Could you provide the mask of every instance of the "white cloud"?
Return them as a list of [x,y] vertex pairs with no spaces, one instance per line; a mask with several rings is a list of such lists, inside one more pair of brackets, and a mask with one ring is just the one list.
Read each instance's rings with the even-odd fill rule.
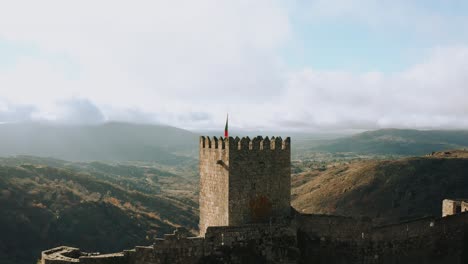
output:
[[0,123],[17,122],[23,122],[32,121],[31,116],[34,112],[36,110],[34,106],[29,105],[25,105],[13,104],[9,102],[4,100],[0,100]]
[[207,1],[135,1],[130,4],[126,1],[48,1],[32,2],[26,4],[18,2],[11,2],[0,7],[0,38],[8,41],[33,43],[46,54],[64,54],[74,60],[79,67],[79,79],[67,79],[66,74],[50,66],[46,58],[29,58],[18,61],[14,68],[0,74],[2,96],[15,101],[32,103],[51,108],[52,102],[72,97],[88,98],[104,109],[120,107],[124,108],[139,109],[144,112],[181,112],[197,106],[197,112],[205,112],[211,102],[216,101],[220,104],[235,104],[239,101],[257,101],[259,97],[263,99],[271,98],[268,91],[281,89],[283,67],[275,51],[290,37],[287,12],[276,1],[237,1],[233,2]]
[[288,94],[285,100],[294,103],[295,110],[283,118],[294,120],[295,115],[298,121],[308,120],[309,127],[336,128],[354,128],[405,127],[428,128],[468,128],[468,107],[465,102],[468,97],[468,90],[465,86],[468,82],[468,47],[456,47],[434,50],[433,55],[425,62],[414,66],[402,72],[393,74],[374,73],[354,74],[339,72],[324,72],[307,69],[292,75],[287,87]]
[[99,108],[90,101],[86,99],[72,98],[58,103],[55,113],[59,113],[55,117],[55,121],[71,124],[98,124],[104,122],[105,118],[103,114]]
[[[283,46],[295,40],[290,19],[292,9],[283,2],[271,1],[207,1],[200,1],[110,1],[11,1],[0,5],[0,41],[34,44],[43,55],[21,57],[9,68],[0,70],[0,97],[11,103],[6,111],[0,104],[0,116],[16,111],[15,105],[32,107],[18,119],[46,119],[67,122],[97,122],[101,120],[114,120],[164,123],[187,128],[203,129],[223,126],[226,112],[230,112],[231,124],[235,127],[257,129],[277,128],[282,125],[297,129],[405,127],[468,127],[468,110],[465,104],[468,63],[468,47],[463,45],[434,49],[427,60],[404,71],[392,74],[373,72],[361,74],[346,72],[327,72],[309,68],[293,71],[286,66],[279,55]],[[399,2],[388,6],[384,9],[372,0],[366,5],[343,1],[314,1],[311,9],[304,9],[304,14],[317,18],[351,17],[379,28],[403,19],[401,26],[418,21],[420,31],[431,16],[424,16],[412,6],[402,14]],[[71,75],[68,66],[50,60],[50,56],[66,56],[75,66]],[[446,21],[435,19],[442,28],[446,28]],[[366,10],[358,10],[362,6],[367,6]]]

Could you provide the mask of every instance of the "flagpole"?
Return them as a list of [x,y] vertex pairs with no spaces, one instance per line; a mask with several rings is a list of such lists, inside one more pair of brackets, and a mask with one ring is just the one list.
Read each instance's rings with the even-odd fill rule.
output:
[[228,133],[228,112],[227,114],[226,121],[224,135],[225,138],[228,138],[229,134]]

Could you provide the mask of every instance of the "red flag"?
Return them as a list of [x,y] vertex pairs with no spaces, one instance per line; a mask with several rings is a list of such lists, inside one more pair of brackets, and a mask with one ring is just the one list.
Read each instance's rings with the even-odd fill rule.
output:
[[228,136],[228,115],[227,115],[225,127],[224,136],[226,139]]

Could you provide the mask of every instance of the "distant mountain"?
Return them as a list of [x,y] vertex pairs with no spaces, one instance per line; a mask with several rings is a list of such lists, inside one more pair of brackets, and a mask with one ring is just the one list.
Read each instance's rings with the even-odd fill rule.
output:
[[298,174],[293,176],[292,204],[298,211],[310,213],[337,214],[358,217],[364,216],[374,218],[382,222],[395,222],[401,220],[431,215],[439,216],[441,212],[441,201],[446,198],[468,198],[468,151],[443,151],[430,156],[407,158],[395,160],[374,160],[356,161],[346,164],[331,166],[324,170],[319,170]]
[[30,155],[50,157],[74,161],[90,161],[94,160],[117,161],[155,161],[165,164],[176,164],[189,158],[174,153],[193,153],[198,144],[197,135],[188,131],[173,127],[157,125],[146,125],[122,123],[107,123],[99,125],[79,125],[71,126],[34,123],[24,123],[20,124],[0,124],[0,156],[17,155]]
[[156,235],[160,237],[166,233],[170,233],[178,226],[185,226],[193,231],[197,229],[198,217],[198,206],[191,196],[195,196],[194,183],[188,178],[148,166],[139,166],[98,163],[74,163],[30,157],[0,159],[0,263],[11,264],[35,263],[41,250],[65,244],[82,248],[89,251],[114,252],[140,245],[150,245]]
[[382,129],[384,130],[370,131],[357,134],[352,136],[323,142],[317,146],[312,147],[314,150],[326,152],[351,152],[369,154],[383,154],[406,155],[419,155],[447,149],[468,148],[468,131],[454,131],[432,130],[427,131],[419,130],[397,129]]

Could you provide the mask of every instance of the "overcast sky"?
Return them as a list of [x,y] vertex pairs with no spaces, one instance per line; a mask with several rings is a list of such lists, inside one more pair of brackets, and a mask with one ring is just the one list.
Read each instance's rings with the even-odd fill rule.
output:
[[98,123],[111,120],[144,123],[161,123],[191,129],[224,128],[225,116],[229,111],[231,127],[245,129],[275,129],[309,131],[322,130],[397,128],[468,128],[468,0],[387,0],[237,1],[173,1],[64,1],[0,1],[0,122],[49,121],[73,124],[82,123]]

